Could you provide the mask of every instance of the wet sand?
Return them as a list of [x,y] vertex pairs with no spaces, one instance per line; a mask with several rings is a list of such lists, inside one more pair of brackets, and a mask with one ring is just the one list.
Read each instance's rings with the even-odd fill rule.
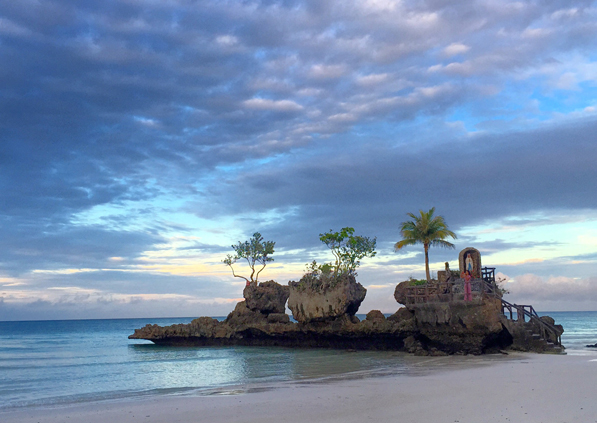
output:
[[362,378],[354,377],[329,381],[308,381],[265,385],[213,391],[208,395],[192,396],[163,396],[131,401],[97,402],[53,408],[30,408],[0,412],[0,420],[4,423],[56,423],[60,422],[109,423],[151,422],[156,423],[226,422],[250,423],[306,423],[394,422],[407,423],[481,423],[504,422],[537,423],[597,423],[597,404],[594,391],[597,384],[597,360],[595,356],[566,356],[519,354],[515,355],[486,357],[448,357],[421,359],[419,369],[407,375]]

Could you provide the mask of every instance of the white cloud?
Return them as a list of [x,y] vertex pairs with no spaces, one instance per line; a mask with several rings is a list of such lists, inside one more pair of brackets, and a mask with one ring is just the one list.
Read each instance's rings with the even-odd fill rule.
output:
[[333,115],[328,118],[330,121],[339,122],[353,122],[357,120],[357,116],[351,113],[340,113],[342,114],[337,114]]
[[446,47],[445,47],[443,51],[446,56],[452,56],[460,54],[464,54],[470,50],[470,47],[464,44],[460,43],[453,43]]
[[357,77],[356,81],[358,85],[367,86],[372,86],[387,82],[389,78],[389,74],[385,73],[379,74],[371,74]]
[[401,5],[402,1],[400,0],[365,0],[362,4],[362,8],[374,11],[383,12],[394,11]]
[[228,47],[233,46],[238,44],[238,38],[234,36],[230,35],[222,35],[216,37],[216,41],[219,45]]
[[551,14],[551,18],[555,20],[566,19],[572,18],[578,15],[579,13],[579,9],[577,8],[571,8],[567,9],[561,9],[556,11]]
[[159,125],[159,123],[157,120],[140,116],[135,116],[134,119],[136,122],[142,125],[149,127],[154,127]]
[[344,65],[329,65],[317,64],[313,65],[309,71],[309,77],[316,79],[329,79],[338,78],[342,76],[346,73],[347,69]]
[[255,98],[248,100],[244,101],[243,104],[246,108],[254,110],[270,111],[289,112],[295,112],[303,110],[303,106],[293,101],[289,100],[274,100],[259,98]]
[[527,300],[542,301],[548,300],[553,301],[576,301],[581,302],[590,301],[597,302],[597,277],[593,277],[581,279],[577,279],[564,276],[554,276],[545,278],[532,274],[526,274],[517,277],[504,284],[505,288],[509,290],[512,297],[516,297],[523,298]]

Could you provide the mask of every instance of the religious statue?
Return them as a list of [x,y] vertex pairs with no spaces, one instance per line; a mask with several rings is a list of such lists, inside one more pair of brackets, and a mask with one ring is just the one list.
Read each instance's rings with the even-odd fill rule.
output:
[[471,253],[470,252],[466,254],[465,265],[465,270],[469,272],[470,272],[471,276],[473,273],[474,266],[473,264],[473,260],[471,256]]

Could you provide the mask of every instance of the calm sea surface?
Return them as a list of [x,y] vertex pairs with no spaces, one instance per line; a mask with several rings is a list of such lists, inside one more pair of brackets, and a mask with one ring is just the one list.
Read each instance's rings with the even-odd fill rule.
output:
[[[199,393],[230,386],[286,381],[381,374],[402,374],[412,370],[413,362],[406,354],[394,352],[372,351],[353,352],[317,349],[296,349],[265,347],[206,347],[200,348],[162,347],[143,341],[126,339],[134,330],[148,323],[163,325],[191,322],[192,318],[173,319],[138,319],[0,322],[0,410],[35,405],[56,405],[80,402],[140,397],[149,395]],[[597,343],[597,312],[547,312],[566,329],[561,339],[569,354],[597,355],[597,350],[587,349],[584,345]]]

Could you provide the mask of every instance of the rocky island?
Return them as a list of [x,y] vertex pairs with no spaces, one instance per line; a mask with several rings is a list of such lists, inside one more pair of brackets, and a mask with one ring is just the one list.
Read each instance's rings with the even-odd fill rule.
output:
[[[378,310],[371,310],[362,321],[355,316],[366,295],[366,290],[351,274],[331,279],[321,275],[307,274],[298,281],[282,285],[272,281],[248,284],[243,291],[244,301],[239,302],[225,320],[221,321],[208,317],[201,317],[188,324],[180,324],[164,327],[149,325],[136,330],[129,338],[149,340],[160,345],[189,346],[228,346],[235,345],[397,350],[421,355],[480,354],[511,350],[551,353],[563,353],[560,337],[564,329],[547,316],[539,317],[530,306],[520,306],[504,301],[492,275],[494,269],[481,267],[480,253],[472,248],[467,248],[460,253],[461,272],[467,264],[473,268],[473,279],[466,281],[447,269],[438,273],[438,279],[424,284],[414,284],[411,280],[398,283],[393,297],[403,306],[387,318]],[[287,303],[295,321],[285,314]],[[470,284],[470,298],[468,298],[466,283]]]

